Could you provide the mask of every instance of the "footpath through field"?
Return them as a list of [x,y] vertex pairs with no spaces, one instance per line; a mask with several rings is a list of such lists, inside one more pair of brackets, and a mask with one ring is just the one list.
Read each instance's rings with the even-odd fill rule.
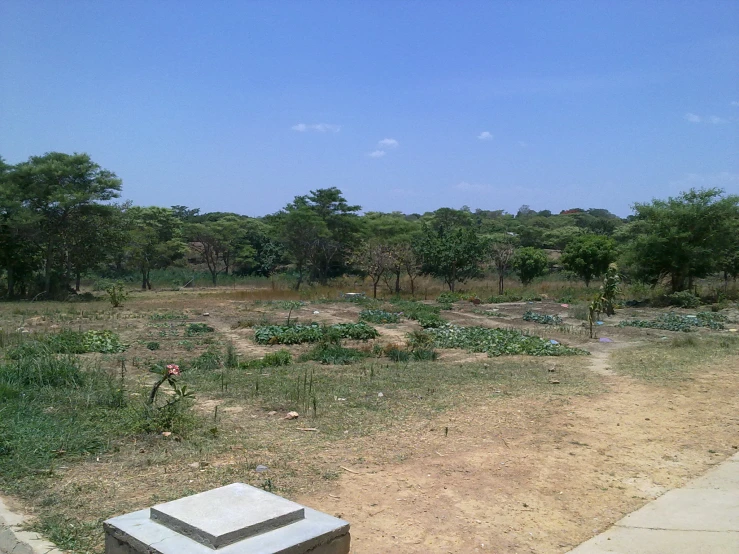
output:
[[739,552],[739,453],[699,478],[678,489],[674,489],[620,520],[609,529],[577,547],[569,554],[735,554]]

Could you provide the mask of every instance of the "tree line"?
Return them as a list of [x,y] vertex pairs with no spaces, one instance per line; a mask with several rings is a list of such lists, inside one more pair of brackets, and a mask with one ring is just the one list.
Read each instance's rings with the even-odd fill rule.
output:
[[361,206],[349,204],[337,187],[318,189],[296,197],[276,213],[254,218],[227,212],[201,213],[198,208],[141,206],[118,202],[123,185],[117,175],[93,162],[88,155],[51,152],[11,166],[0,158],[0,296],[7,298],[63,298],[79,288],[82,277],[94,274],[112,278],[137,275],[143,289],[152,289],[151,270],[193,265],[207,269],[215,286],[220,275],[291,275],[296,289],[349,273],[369,277],[375,294],[381,285],[398,294],[404,284],[413,292],[418,275],[431,275],[444,281],[452,292],[463,282],[489,271],[497,273],[499,291],[502,295],[505,277],[514,272],[526,285],[555,266],[588,283],[601,277],[612,262],[617,261],[625,278],[653,285],[666,284],[673,293],[692,288],[697,279],[716,274],[735,279],[739,271],[739,198],[720,189],[693,189],[671,198],[633,205],[633,214],[623,219],[604,209],[570,209],[556,214],[523,206],[513,215],[500,210],[442,208],[423,214],[361,212]]

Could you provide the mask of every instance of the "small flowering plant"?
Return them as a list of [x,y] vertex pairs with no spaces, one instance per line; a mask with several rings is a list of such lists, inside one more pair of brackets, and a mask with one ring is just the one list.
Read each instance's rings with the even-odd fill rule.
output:
[[181,368],[176,364],[168,364],[163,368],[159,365],[155,365],[151,367],[150,371],[161,376],[159,380],[153,385],[148,401],[149,405],[153,405],[156,399],[157,393],[160,387],[166,382],[172,387],[174,397],[167,402],[167,404],[173,403],[186,398],[194,398],[193,392],[187,390],[187,385],[179,386],[176,379],[181,375]]

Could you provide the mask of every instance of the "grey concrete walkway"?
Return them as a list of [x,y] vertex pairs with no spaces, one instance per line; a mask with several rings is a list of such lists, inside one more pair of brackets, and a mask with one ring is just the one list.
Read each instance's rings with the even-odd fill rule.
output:
[[670,491],[619,521],[608,530],[572,550],[570,554],[739,554],[739,453],[728,460],[682,488]]

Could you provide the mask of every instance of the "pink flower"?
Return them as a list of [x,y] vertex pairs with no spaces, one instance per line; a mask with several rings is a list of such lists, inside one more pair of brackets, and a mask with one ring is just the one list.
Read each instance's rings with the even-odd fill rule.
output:
[[168,375],[180,375],[180,369],[178,365],[174,364],[170,364],[165,367],[168,371]]

